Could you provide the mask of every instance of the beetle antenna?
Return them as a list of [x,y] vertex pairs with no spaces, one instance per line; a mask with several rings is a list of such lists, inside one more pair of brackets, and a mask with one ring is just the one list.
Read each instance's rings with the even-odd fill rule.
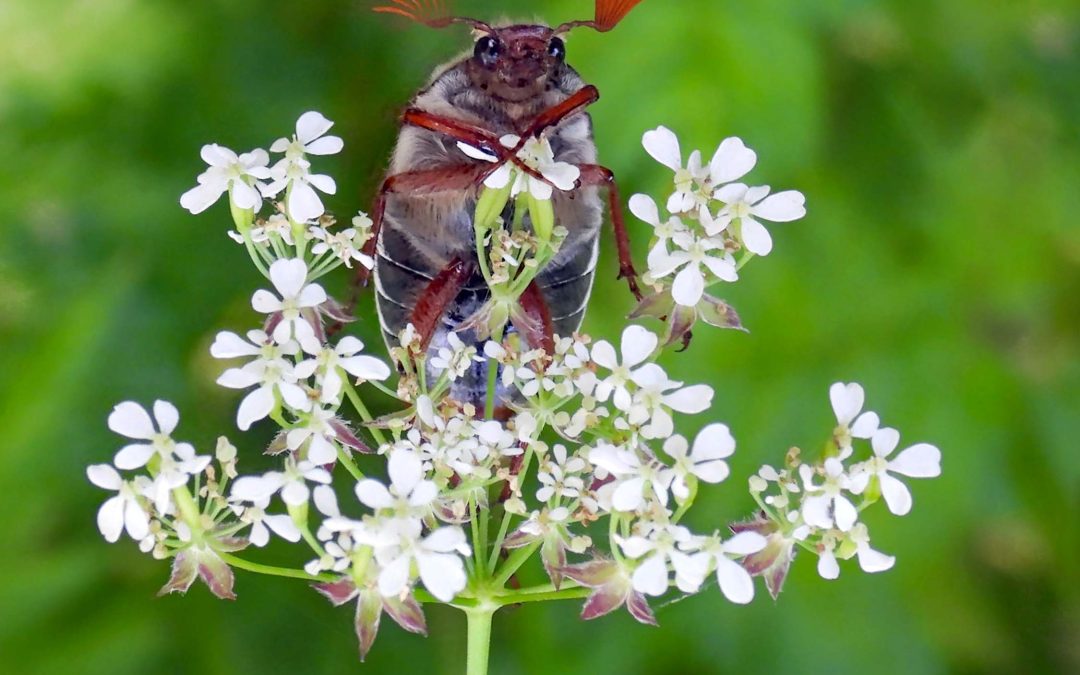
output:
[[454,24],[464,24],[469,25],[475,30],[489,33],[494,32],[491,26],[484,22],[469,18],[452,16],[444,0],[389,0],[395,4],[378,6],[373,8],[373,12],[397,15],[427,26],[438,29],[444,28]]
[[596,0],[595,20],[587,21],[575,21],[562,24],[555,30],[556,34],[564,33],[579,27],[589,27],[599,32],[606,32],[615,28],[632,9],[643,0]]

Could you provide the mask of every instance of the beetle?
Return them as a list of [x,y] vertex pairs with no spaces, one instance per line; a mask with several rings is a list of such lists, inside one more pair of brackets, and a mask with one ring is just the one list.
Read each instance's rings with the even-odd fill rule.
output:
[[[497,167],[463,155],[457,143],[465,143],[529,171],[516,157],[516,149],[504,147],[498,139],[510,133],[524,140],[545,135],[557,160],[576,165],[581,171],[576,187],[568,192],[554,191],[555,222],[569,232],[558,254],[540,273],[519,301],[535,328],[522,336],[531,347],[553,352],[553,335],[570,336],[581,324],[594,279],[605,207],[599,192],[605,190],[619,256],[619,278],[625,278],[633,295],[641,299],[614,174],[598,163],[591,119],[585,109],[599,99],[599,92],[566,63],[565,33],[583,26],[602,32],[611,30],[642,0],[596,0],[594,20],[569,22],[554,28],[529,24],[498,26],[446,13],[440,0],[392,0],[393,5],[376,7],[375,11],[399,15],[436,29],[462,23],[472,28],[475,40],[470,53],[436,70],[428,85],[416,94],[401,118],[402,124],[386,177],[377,194],[372,214],[373,234],[366,252],[375,258],[374,276],[377,308],[385,340],[395,346],[399,333],[411,322],[425,351],[431,353],[446,345],[449,332],[457,330],[465,343],[479,341],[460,325],[489,299],[483,277],[478,273],[473,226],[474,209],[483,181]],[[485,366],[479,364],[455,385],[454,398],[464,401],[483,400]],[[514,205],[512,199],[503,215],[509,223]],[[365,270],[357,281],[367,284]]]

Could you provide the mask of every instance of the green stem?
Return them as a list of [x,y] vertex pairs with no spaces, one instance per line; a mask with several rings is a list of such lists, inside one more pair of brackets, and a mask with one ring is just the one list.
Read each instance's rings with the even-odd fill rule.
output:
[[260,574],[320,582],[329,582],[336,581],[338,577],[329,574],[311,575],[304,571],[261,564],[245,560],[229,553],[217,552],[218,556],[225,562],[233,567]]
[[496,574],[494,579],[496,587],[503,587],[506,583],[514,574],[537,550],[541,544],[540,540],[513,551]]
[[[498,377],[498,361],[494,358],[488,358],[487,363],[487,390],[485,406],[485,419],[494,419],[496,392]],[[498,343],[502,343],[504,328],[499,328],[491,337],[491,341]]]
[[338,457],[340,462],[358,483],[364,479],[364,475],[359,469],[352,459],[348,450],[343,447],[338,449]]
[[[350,380],[346,378],[344,382],[344,390],[348,398],[363,420],[368,423],[372,422],[374,418],[363,403]],[[386,444],[386,440],[380,429],[370,427],[366,427],[376,441],[380,446]]]
[[525,603],[580,599],[588,597],[594,590],[586,587],[575,587],[573,588],[565,588],[557,591],[553,590],[546,590],[542,592],[528,592],[524,591],[506,594],[498,597],[497,601],[504,606]]
[[487,675],[490,649],[492,619],[497,606],[483,605],[466,609],[467,623],[467,675]]

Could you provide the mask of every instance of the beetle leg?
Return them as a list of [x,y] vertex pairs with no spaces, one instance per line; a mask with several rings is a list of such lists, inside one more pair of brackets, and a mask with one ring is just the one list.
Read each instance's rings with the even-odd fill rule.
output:
[[471,277],[474,271],[473,265],[455,258],[433,279],[428,284],[416,302],[410,316],[410,321],[416,330],[420,340],[422,351],[426,352],[437,328],[450,304],[456,299],[461,290]]
[[535,279],[520,297],[519,302],[522,309],[531,318],[530,326],[518,326],[519,330],[523,330],[525,339],[531,347],[543,349],[548,355],[553,355],[555,351],[554,340],[554,329],[550,309],[537,284]]
[[499,136],[487,129],[457,119],[428,112],[414,108],[410,108],[404,113],[402,120],[405,125],[413,126],[435,132],[480,149],[496,157],[502,162],[509,158],[509,150],[500,143]]
[[522,140],[515,152],[523,147],[526,138],[538,136],[550,127],[556,126],[566,119],[580,112],[599,99],[599,91],[594,85],[587,85],[562,102],[543,111],[535,118],[521,135]]
[[578,165],[581,172],[580,182],[581,186],[590,186],[607,187],[608,201],[616,242],[620,266],[619,279],[626,279],[631,291],[638,300],[644,298],[637,284],[637,273],[634,267],[630,248],[629,237],[626,227],[620,200],[619,192],[613,172],[608,168],[598,165]]

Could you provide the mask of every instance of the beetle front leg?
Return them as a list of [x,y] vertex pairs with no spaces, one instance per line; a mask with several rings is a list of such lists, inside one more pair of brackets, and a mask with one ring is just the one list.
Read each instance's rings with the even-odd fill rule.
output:
[[554,339],[554,328],[550,310],[535,279],[520,297],[518,301],[522,309],[531,321],[532,325],[528,326],[517,326],[524,333],[523,337],[531,347],[543,349],[549,356],[554,355],[555,350]]
[[581,172],[580,181],[580,187],[593,186],[607,188],[609,209],[614,230],[620,266],[619,279],[626,279],[629,287],[636,299],[640,301],[643,297],[637,282],[637,273],[633,264],[628,232],[626,226],[621,204],[619,191],[613,172],[604,166],[587,164],[578,166]]
[[[538,136],[549,128],[556,126],[570,117],[585,110],[588,106],[599,100],[599,91],[594,85],[586,85],[565,100],[540,113],[530,124],[528,128],[521,134],[522,140],[520,144],[523,148],[525,139]],[[520,146],[515,150],[521,150]]]
[[475,271],[474,265],[455,258],[433,279],[428,284],[417,300],[410,315],[410,321],[416,330],[419,337],[422,352],[426,352],[437,328],[446,313],[447,308],[456,298]]

